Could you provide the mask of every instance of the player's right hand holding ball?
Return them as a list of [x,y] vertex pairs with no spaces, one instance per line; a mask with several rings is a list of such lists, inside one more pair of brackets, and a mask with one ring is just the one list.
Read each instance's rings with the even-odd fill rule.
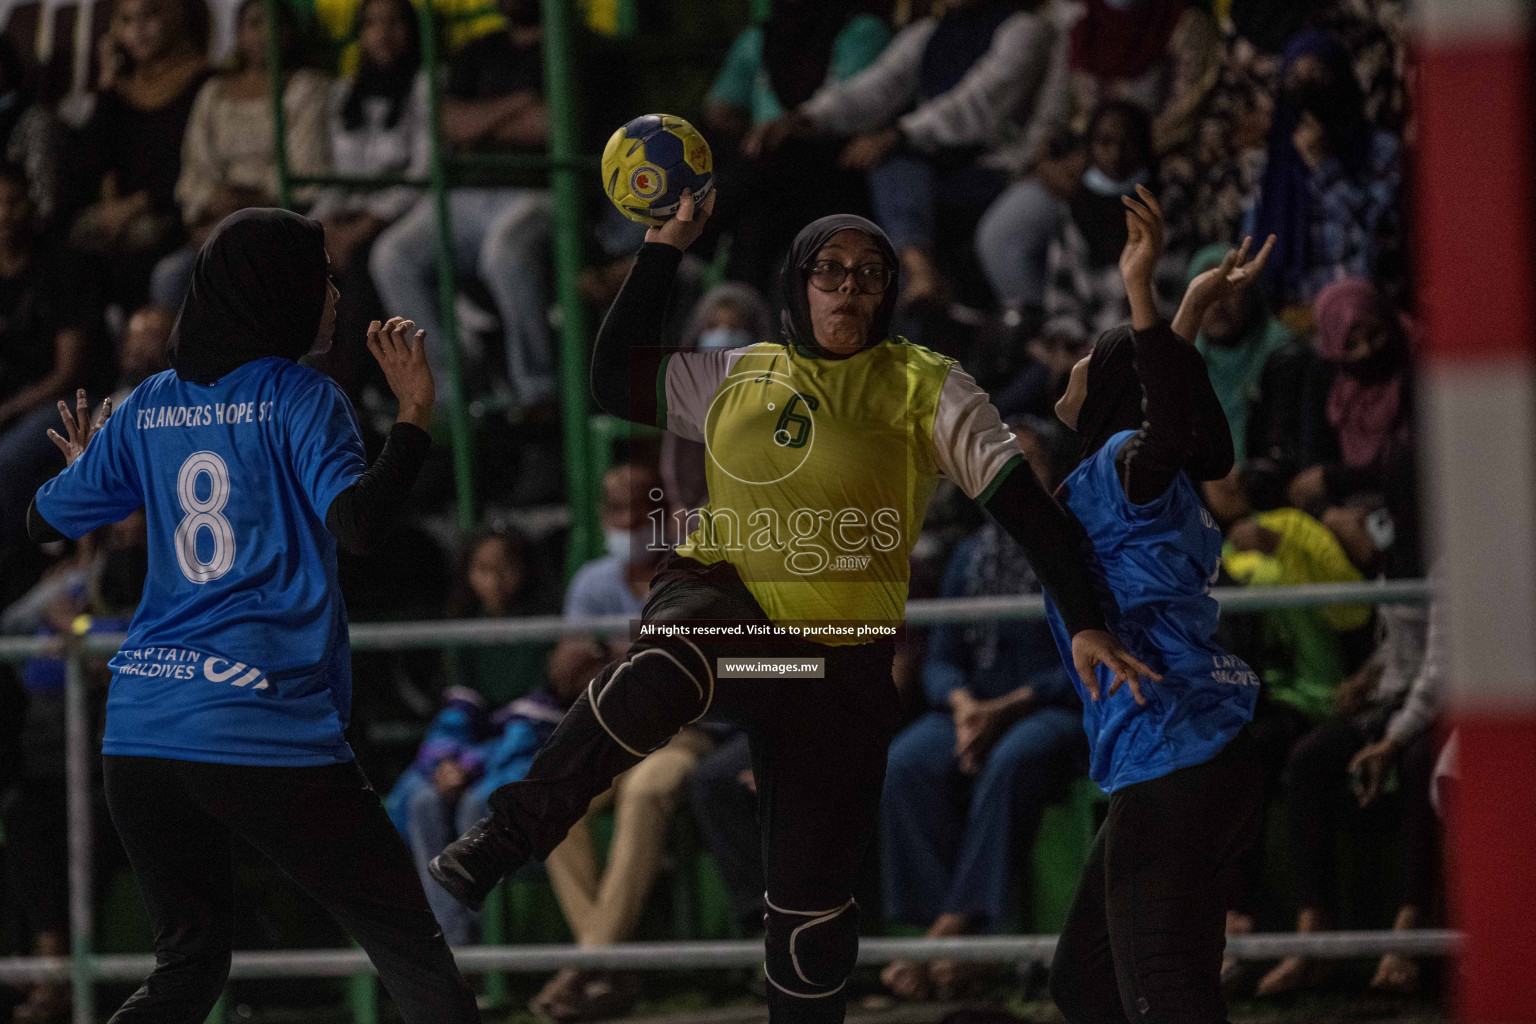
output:
[[664,243],[685,251],[700,237],[714,206],[717,190],[712,189],[701,204],[696,204],[691,190],[684,190],[676,214],[660,225],[648,229],[644,241]]
[[389,386],[399,402],[398,422],[410,423],[424,430],[429,426],[436,398],[434,381],[426,356],[425,331],[416,329],[414,322],[395,316],[381,325],[379,321],[371,322],[367,335],[368,348],[382,368]]

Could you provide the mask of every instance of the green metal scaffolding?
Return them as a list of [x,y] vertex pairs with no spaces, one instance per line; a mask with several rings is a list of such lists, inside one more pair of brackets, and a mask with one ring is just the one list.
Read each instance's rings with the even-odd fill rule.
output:
[[[294,187],[313,185],[375,187],[405,183],[424,186],[435,205],[436,233],[435,255],[439,292],[439,321],[444,337],[429,342],[443,346],[447,357],[448,428],[453,457],[458,527],[467,533],[477,522],[474,445],[466,399],[455,309],[457,282],[449,209],[449,191],[468,175],[521,170],[547,170],[554,202],[554,294],[559,309],[560,393],[570,531],[566,555],[568,573],[597,552],[599,535],[589,436],[587,316],[575,282],[581,265],[582,237],[579,173],[592,164],[577,154],[577,114],[573,74],[573,0],[541,0],[545,100],[549,116],[548,152],[544,155],[446,152],[441,133],[440,40],[434,0],[418,0],[423,66],[428,70],[428,114],[432,135],[430,171],[427,181],[410,181],[397,177],[296,176],[290,173],[286,149],[285,76],[278,33],[267,32],[274,150],[281,205],[292,207]],[[276,25],[279,0],[265,0],[269,25]]]

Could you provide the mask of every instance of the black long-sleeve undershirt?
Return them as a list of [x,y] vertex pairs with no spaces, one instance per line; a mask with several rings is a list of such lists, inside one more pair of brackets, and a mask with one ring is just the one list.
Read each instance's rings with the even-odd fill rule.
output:
[[1121,483],[1127,498],[1134,504],[1147,504],[1163,494],[1182,470],[1197,480],[1219,479],[1230,471],[1235,461],[1230,428],[1211,383],[1202,357],[1194,347],[1174,334],[1167,324],[1161,322],[1150,329],[1134,332],[1135,367],[1143,389],[1143,426],[1120,450],[1116,461]]
[[1105,619],[1095,596],[1093,583],[1085,559],[1085,541],[1078,526],[1045,490],[1023,459],[1012,464],[1012,470],[982,506],[1024,550],[1038,579],[1057,605],[1070,635],[1087,629],[1106,630]]
[[343,550],[355,555],[369,554],[393,530],[401,515],[431,444],[429,434],[413,424],[398,422],[393,425],[380,455],[355,483],[344,490],[334,499],[326,514],[325,523]]
[[[344,490],[333,500],[326,514],[325,523],[343,550],[356,555],[368,554],[393,530],[431,445],[429,434],[411,423],[395,423],[380,455],[355,483]],[[27,531],[33,542],[41,544],[66,539],[65,535],[54,528],[38,511],[35,496],[27,512]]]
[[657,422],[657,378],[666,354],[671,350],[663,347],[662,332],[683,250],[663,243],[644,243],[598,333],[592,357],[591,388],[595,403],[608,414],[650,426],[666,426]]

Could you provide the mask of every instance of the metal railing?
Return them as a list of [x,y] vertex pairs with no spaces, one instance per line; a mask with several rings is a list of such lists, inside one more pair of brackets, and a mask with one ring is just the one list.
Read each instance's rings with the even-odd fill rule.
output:
[[[115,652],[124,640],[123,635],[89,634],[65,639],[67,798],[68,802],[71,956],[0,958],[0,981],[69,977],[73,988],[75,1024],[95,1022],[94,986],[97,981],[142,978],[153,966],[152,956],[98,956],[91,951],[94,926],[90,721],[84,659]],[[630,943],[602,949],[549,946],[466,947],[455,952],[465,971],[539,972],[565,966],[648,968],[730,967],[757,963],[761,946],[755,942]],[[556,616],[516,619],[354,624],[349,630],[353,650],[368,651],[490,646],[553,640],[574,633],[625,634],[634,620],[618,616],[574,624]],[[1318,935],[1252,935],[1230,939],[1229,950],[1240,958],[1260,959],[1294,953],[1337,958],[1389,952],[1440,956],[1454,952],[1457,937],[1448,931],[1325,933]],[[1219,588],[1211,592],[1226,613],[1349,604],[1423,604],[1432,594],[1427,580],[1257,588]],[[861,945],[861,962],[878,962],[897,957],[953,956],[993,962],[1048,959],[1055,940],[1049,936],[992,936],[955,939],[877,939]],[[232,977],[349,976],[371,969],[358,950],[299,950],[236,954]],[[910,601],[906,621],[915,624],[1043,618],[1045,605],[1039,595]],[[59,655],[58,640],[38,637],[0,637],[0,662]]]
[[[446,383],[458,526],[467,533],[476,523],[474,456],[456,314],[457,281],[448,193],[470,175],[519,170],[548,171],[554,207],[554,297],[559,310],[559,353],[560,401],[571,528],[565,564],[568,574],[597,552],[600,540],[595,487],[589,469],[587,358],[589,343],[586,311],[576,283],[581,266],[582,235],[579,172],[596,168],[595,158],[578,156],[572,0],[541,0],[544,86],[550,129],[546,154],[451,152],[444,146],[441,123],[442,93],[439,76],[442,54],[435,0],[417,0],[423,68],[427,73],[427,115],[432,139],[428,179],[419,182],[399,177],[304,176],[292,174],[288,164],[283,98],[286,84],[278,32],[268,31],[268,62],[274,152],[280,204],[291,208],[295,186],[340,184],[348,187],[375,188],[401,183],[421,185],[434,204],[435,239],[434,256],[438,288],[438,322],[444,336],[431,343],[443,346],[450,378]],[[269,26],[278,24],[277,8],[287,0],[265,0]]]

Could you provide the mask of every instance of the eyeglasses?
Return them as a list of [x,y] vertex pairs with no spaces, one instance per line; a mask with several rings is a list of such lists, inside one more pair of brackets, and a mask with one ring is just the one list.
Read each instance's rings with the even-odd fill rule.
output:
[[808,281],[819,290],[826,292],[836,292],[851,273],[857,290],[864,294],[875,295],[884,293],[892,282],[892,270],[882,262],[867,263],[851,268],[832,260],[820,260],[809,266]]

